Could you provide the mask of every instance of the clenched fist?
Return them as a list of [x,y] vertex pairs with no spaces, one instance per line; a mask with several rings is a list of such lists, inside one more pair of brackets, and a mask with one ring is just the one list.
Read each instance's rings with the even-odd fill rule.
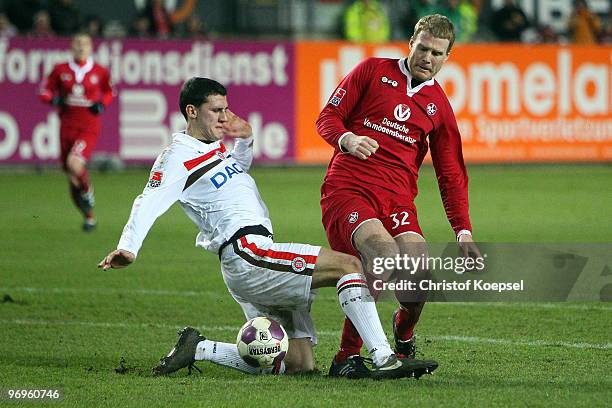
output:
[[366,136],[359,136],[352,133],[347,133],[342,139],[340,144],[345,151],[354,156],[362,160],[367,160],[369,156],[375,153],[379,146],[376,140]]

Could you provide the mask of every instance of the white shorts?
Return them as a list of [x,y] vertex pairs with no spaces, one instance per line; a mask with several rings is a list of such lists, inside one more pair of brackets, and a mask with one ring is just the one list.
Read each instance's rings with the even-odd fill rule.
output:
[[295,243],[274,243],[271,238],[257,235],[247,235],[227,246],[223,251],[221,257],[221,267],[224,280],[230,293],[241,306],[247,319],[263,315],[277,320],[286,330],[290,338],[303,338],[310,337],[312,342],[316,343],[314,325],[310,316],[310,308],[315,293],[311,291],[312,275],[321,247]]

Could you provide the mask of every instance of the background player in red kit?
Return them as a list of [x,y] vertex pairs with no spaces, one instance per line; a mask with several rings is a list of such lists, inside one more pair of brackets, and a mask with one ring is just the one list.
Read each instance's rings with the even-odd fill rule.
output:
[[[462,155],[461,140],[455,117],[447,97],[438,82],[433,79],[449,56],[455,37],[453,24],[441,14],[422,17],[416,24],[407,59],[368,58],[353,69],[341,82],[317,120],[317,128],[320,135],[335,148],[322,188],[322,209],[323,223],[332,249],[361,256],[366,270],[376,257],[415,256],[426,251],[423,234],[419,226],[414,200],[417,194],[418,172],[429,146],[446,214],[465,256],[479,255],[478,249],[473,242],[468,207],[468,179]],[[340,348],[330,368],[330,376],[362,377],[368,375],[359,353],[362,342],[350,320],[346,318]],[[403,301],[399,298],[400,306],[393,315],[393,329],[397,353],[414,357],[415,349],[413,333],[425,300]]]
[[68,175],[72,200],[84,216],[83,230],[89,231],[95,228],[96,221],[93,215],[94,197],[87,169],[87,164],[100,133],[100,115],[113,98],[113,91],[108,70],[94,62],[92,56],[92,40],[89,35],[80,33],[74,36],[71,43],[72,57],[68,62],[56,65],[41,87],[40,99],[59,108],[60,127],[61,160],[63,169]]

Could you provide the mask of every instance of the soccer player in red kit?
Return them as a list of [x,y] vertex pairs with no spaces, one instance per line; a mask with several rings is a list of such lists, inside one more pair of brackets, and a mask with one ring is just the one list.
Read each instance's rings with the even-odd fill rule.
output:
[[63,170],[67,173],[69,179],[71,198],[84,217],[83,231],[92,231],[97,223],[93,214],[94,196],[87,169],[87,163],[96,144],[100,133],[100,115],[111,101],[114,94],[108,70],[94,62],[92,56],[92,38],[87,34],[80,33],[73,36],[71,45],[72,57],[68,62],[56,65],[41,85],[40,98],[43,101],[59,108],[60,126],[61,161]]
[[[417,192],[418,172],[429,147],[446,213],[464,256],[479,256],[478,247],[473,243],[468,208],[468,179],[462,155],[461,140],[454,114],[446,95],[434,77],[448,58],[455,38],[453,23],[441,14],[422,17],[416,24],[408,57],[403,59],[369,58],[359,64],[342,80],[317,120],[317,129],[320,135],[335,148],[322,188],[321,202],[323,223],[332,249],[361,257],[366,270],[378,257],[417,256],[427,251],[414,203]],[[350,320],[346,318],[339,351],[330,368],[330,375],[357,378],[369,376],[359,352],[363,343]],[[400,305],[393,315],[393,330],[397,352],[411,358],[415,352],[413,333],[425,300],[402,301],[399,297]]]

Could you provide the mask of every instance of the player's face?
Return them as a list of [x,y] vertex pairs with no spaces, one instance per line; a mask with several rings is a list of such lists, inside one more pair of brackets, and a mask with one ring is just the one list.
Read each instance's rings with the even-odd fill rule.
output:
[[214,141],[222,139],[224,134],[223,124],[228,121],[228,105],[226,96],[218,95],[210,95],[205,103],[202,104],[197,110],[197,116],[194,120],[194,124],[205,140]]
[[438,73],[448,58],[447,50],[450,43],[448,39],[437,38],[426,31],[421,31],[417,36],[412,38],[410,42],[409,66],[412,77],[420,81],[426,81],[430,79]]
[[74,37],[71,46],[74,59],[78,61],[83,61],[87,59],[91,55],[92,51],[92,41],[90,37],[86,35],[81,35]]

